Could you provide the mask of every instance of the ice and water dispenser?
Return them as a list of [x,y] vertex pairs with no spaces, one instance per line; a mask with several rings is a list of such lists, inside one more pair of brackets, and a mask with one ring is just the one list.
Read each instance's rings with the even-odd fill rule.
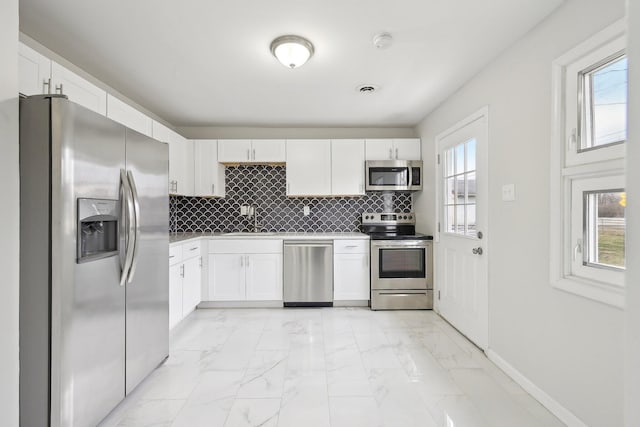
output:
[[118,254],[119,226],[119,205],[117,200],[78,198],[77,201],[78,214],[77,235],[77,263],[83,263],[116,255]]

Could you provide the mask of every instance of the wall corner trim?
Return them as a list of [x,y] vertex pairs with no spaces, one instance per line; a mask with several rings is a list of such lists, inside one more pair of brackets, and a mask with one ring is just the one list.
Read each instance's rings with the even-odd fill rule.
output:
[[515,368],[493,350],[489,349],[486,353],[487,357],[526,391],[546,408],[554,415],[569,427],[589,427],[569,410],[563,406]]

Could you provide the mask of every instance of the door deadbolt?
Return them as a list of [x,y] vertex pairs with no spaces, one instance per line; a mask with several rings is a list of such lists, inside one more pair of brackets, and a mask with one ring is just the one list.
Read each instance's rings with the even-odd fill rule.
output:
[[480,231],[477,232],[477,237],[478,239],[482,239],[483,237],[483,233]]

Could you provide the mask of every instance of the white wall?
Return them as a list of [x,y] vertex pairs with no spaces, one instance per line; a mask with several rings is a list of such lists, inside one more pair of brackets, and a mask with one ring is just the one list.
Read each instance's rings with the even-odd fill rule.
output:
[[[626,321],[627,331],[626,335],[627,343],[625,378],[627,382],[626,395],[626,414],[625,425],[629,427],[640,426],[640,286],[640,220],[640,160],[640,121],[635,119],[629,121],[629,137],[630,143],[627,149],[627,201],[627,245],[628,267],[626,281],[628,286],[627,294]],[[640,4],[635,0],[628,0],[629,54],[630,62],[629,91],[629,117],[636,118],[640,116]]]
[[18,121],[18,74],[17,54],[18,32],[18,0],[3,0],[0,4],[0,66],[0,179],[2,185],[2,209],[0,209],[0,223],[2,227],[0,242],[0,270],[2,274],[0,281],[0,354],[0,418],[3,426],[18,427],[18,303],[19,232],[18,228],[19,220]]
[[[517,43],[503,53],[486,68],[428,116],[417,128],[422,139],[426,176],[435,175],[433,167],[434,139],[436,135],[485,105],[489,105],[489,200],[490,212],[489,293],[490,348],[548,395],[590,426],[620,426],[623,422],[623,379],[624,311],[554,289],[549,281],[549,193],[551,118],[551,64],[554,59],[625,14],[624,0],[568,0],[565,4]],[[415,198],[415,208],[421,219],[418,229],[433,234],[435,205],[433,187],[427,185],[425,190]],[[515,183],[517,200],[513,202],[501,202],[501,185]]]
[[250,127],[224,127],[178,127],[177,131],[186,138],[197,139],[241,139],[246,138],[267,139],[271,138],[275,139],[324,138],[371,138],[416,137],[415,129],[411,128],[304,128]]

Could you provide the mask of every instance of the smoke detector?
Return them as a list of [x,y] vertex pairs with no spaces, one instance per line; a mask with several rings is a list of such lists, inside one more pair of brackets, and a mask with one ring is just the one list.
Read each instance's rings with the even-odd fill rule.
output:
[[374,85],[369,84],[365,84],[357,87],[356,90],[361,93],[365,94],[369,94],[373,93],[379,89],[379,87]]
[[391,34],[387,32],[383,32],[375,35],[374,36],[372,40],[374,46],[378,49],[385,49],[389,47],[392,43],[393,39]]

